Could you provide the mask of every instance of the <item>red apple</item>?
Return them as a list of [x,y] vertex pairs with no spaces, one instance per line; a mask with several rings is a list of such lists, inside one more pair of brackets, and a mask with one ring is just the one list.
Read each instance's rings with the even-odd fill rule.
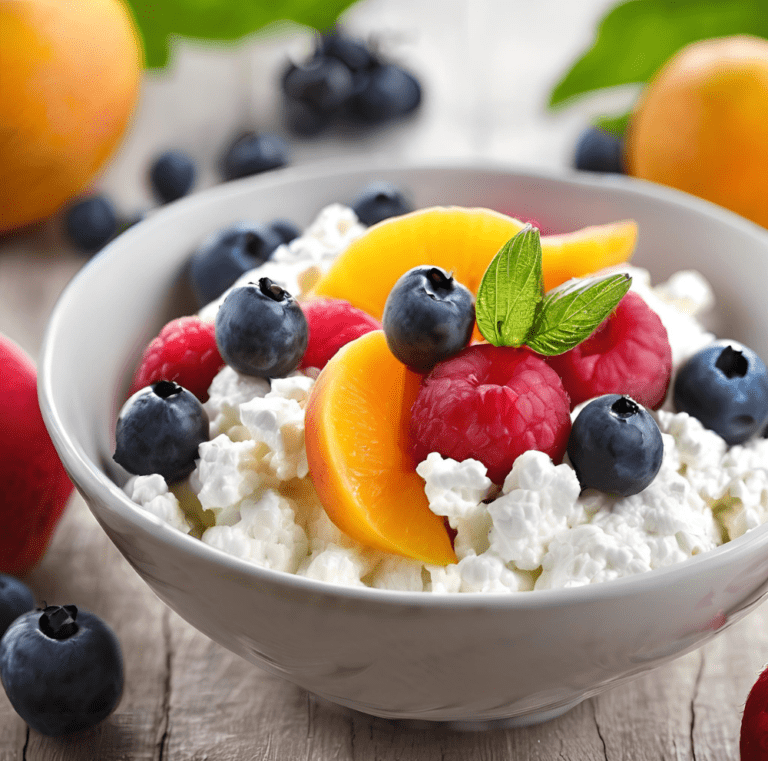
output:
[[73,488],[45,427],[38,403],[35,367],[31,360],[15,343],[0,334],[0,572],[22,577],[41,559]]

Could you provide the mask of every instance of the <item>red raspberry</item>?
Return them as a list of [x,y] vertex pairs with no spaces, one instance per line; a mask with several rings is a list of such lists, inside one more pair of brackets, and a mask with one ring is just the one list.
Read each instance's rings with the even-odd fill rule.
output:
[[424,380],[412,409],[410,426],[413,456],[420,462],[432,451],[459,461],[469,458],[477,459],[487,467],[489,479],[501,484],[517,457],[525,451],[533,449],[545,452],[558,464],[566,451],[571,426],[568,397],[559,378],[543,359],[524,348],[498,347],[488,344],[477,344],[468,347],[454,357],[438,364]]
[[342,346],[371,331],[381,329],[381,323],[367,313],[353,306],[347,301],[331,298],[319,298],[302,303],[301,307],[306,317],[309,329],[308,345],[300,365],[301,368],[315,367],[323,368]]
[[187,316],[172,320],[164,326],[156,338],[149,343],[145,350],[131,387],[130,394],[158,380],[174,381],[194,394],[202,403],[208,400],[208,390],[214,377],[224,364],[216,344],[214,323],[205,322],[195,316]]
[[768,669],[765,669],[760,675],[750,691],[745,706],[741,724],[740,739],[740,761],[764,761],[768,756]]
[[588,339],[564,354],[547,358],[548,362],[559,375],[574,407],[585,400],[606,394],[626,394],[645,407],[656,410],[663,403],[670,380],[672,365],[671,350],[666,330],[657,314],[651,310],[640,295],[628,291],[614,311]]

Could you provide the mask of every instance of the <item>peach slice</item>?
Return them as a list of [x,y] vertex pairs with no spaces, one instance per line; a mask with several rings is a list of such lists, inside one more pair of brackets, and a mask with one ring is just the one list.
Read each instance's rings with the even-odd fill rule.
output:
[[411,409],[423,376],[411,371],[391,355],[382,331],[372,331],[346,345],[328,363],[319,375],[306,406],[305,440],[310,472],[321,501],[329,517],[341,530],[364,545],[432,564],[443,565],[457,561],[444,520],[430,511],[422,479],[415,471],[416,463],[410,454],[408,429]]
[[[523,222],[490,209],[455,207],[432,207],[385,220],[373,226],[339,256],[329,270],[316,284],[312,293],[346,300],[380,320],[386,298],[399,277],[413,267],[431,263],[452,272],[457,280],[476,294],[485,270],[501,246],[524,227]],[[588,227],[569,234],[542,237],[544,283],[547,290],[573,277],[581,276],[628,260],[636,244],[637,224],[630,220],[611,224]]]
[[547,291],[574,277],[584,277],[604,268],[624,263],[629,259],[634,250],[638,235],[638,226],[634,220],[625,220],[607,224],[586,227],[574,232],[542,237],[542,257],[544,288]]

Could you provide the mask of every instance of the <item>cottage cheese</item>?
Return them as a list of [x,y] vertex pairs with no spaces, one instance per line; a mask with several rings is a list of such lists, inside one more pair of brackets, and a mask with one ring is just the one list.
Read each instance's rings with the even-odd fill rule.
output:
[[[201,446],[198,465],[186,484],[169,489],[160,475],[133,477],[124,490],[141,508],[218,549],[267,568],[338,584],[435,593],[484,592],[506,593],[579,586],[623,577],[685,561],[768,521],[768,440],[760,438],[729,449],[722,439],[685,413],[674,413],[667,404],[654,414],[662,433],[664,452],[661,470],[653,482],[639,494],[620,499],[591,489],[583,493],[568,461],[556,466],[545,454],[531,450],[518,458],[499,491],[487,477],[484,465],[471,459],[460,463],[433,453],[417,466],[432,512],[445,517],[456,532],[455,547],[458,562],[443,568],[361,547],[338,529],[327,517],[309,476],[304,440],[304,408],[317,372],[310,370],[272,381],[247,377],[226,366],[213,381],[205,408],[211,421],[210,440]],[[323,211],[302,237],[276,250],[273,260],[239,280],[238,285],[266,275],[293,293],[305,293],[339,253],[365,231],[349,208],[334,204]],[[698,320],[715,303],[710,286],[696,271],[681,272],[654,288],[648,272],[634,267],[621,267],[633,276],[632,286],[659,315],[668,332],[675,368],[715,338]],[[203,318],[213,320],[222,298],[200,311]]]

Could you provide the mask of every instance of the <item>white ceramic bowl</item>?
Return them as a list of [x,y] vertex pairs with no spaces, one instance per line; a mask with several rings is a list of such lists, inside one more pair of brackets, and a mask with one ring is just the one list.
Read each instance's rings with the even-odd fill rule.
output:
[[713,284],[726,324],[726,336],[739,339],[768,359],[768,304],[763,273],[768,256],[768,232],[730,213],[680,193],[625,178],[521,174],[500,166],[325,166],[277,172],[225,185],[170,205],[118,238],[73,278],[53,312],[42,351],[39,386],[44,417],[66,468],[104,530],[155,593],[196,628],[242,657],[335,703],[380,716],[405,719],[524,724],[553,718],[586,698],[693,649],[747,613],[766,595],[768,575],[768,525],[675,567],[589,587],[506,595],[437,595],[341,587],[255,567],[172,529],[132,504],[111,477],[115,419],[140,351],[165,321],[189,308],[180,274],[191,251],[210,231],[242,218],[288,217],[305,225],[325,203],[350,199],[368,180],[383,178],[411,191],[416,205],[453,204],[511,209],[564,230],[631,217],[639,221],[640,237],[635,262],[650,269],[658,281],[683,268],[698,268]]

